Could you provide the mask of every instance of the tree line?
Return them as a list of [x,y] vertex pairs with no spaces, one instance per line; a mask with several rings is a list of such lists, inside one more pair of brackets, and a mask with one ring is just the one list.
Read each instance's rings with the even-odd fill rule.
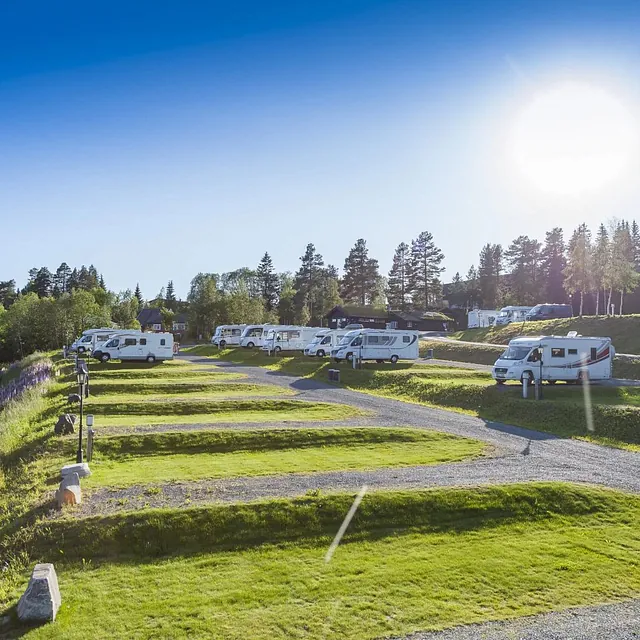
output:
[[499,244],[485,244],[481,250],[477,267],[472,265],[464,278],[457,272],[444,295],[449,301],[467,308],[481,307],[491,309],[509,305],[532,305],[543,302],[564,303],[575,301],[576,313],[583,315],[587,296],[596,315],[610,313],[613,305],[620,315],[624,309],[625,295],[635,290],[640,282],[640,229],[635,221],[613,220],[606,225],[600,224],[594,237],[586,224],[579,225],[565,243],[562,229],[558,227],[546,232],[544,243],[523,235],[517,238],[505,249]]

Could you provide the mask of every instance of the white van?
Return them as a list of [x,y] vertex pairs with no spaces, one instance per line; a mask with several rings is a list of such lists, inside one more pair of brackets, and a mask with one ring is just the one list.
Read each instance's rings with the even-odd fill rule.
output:
[[96,328],[85,330],[80,337],[75,340],[71,345],[69,349],[70,352],[78,352],[79,354],[92,351],[95,347],[96,343],[100,343],[105,341],[120,330],[112,328]]
[[526,377],[531,383],[539,379],[553,384],[558,381],[579,382],[586,380],[604,380],[612,377],[612,367],[615,351],[610,338],[600,337],[583,337],[572,331],[566,336],[521,337],[511,340],[506,350],[495,363],[491,374],[499,385],[508,380],[523,381]]
[[239,345],[242,334],[247,325],[243,324],[240,324],[238,325],[220,325],[216,328],[211,340],[212,344],[221,348],[231,345]]
[[354,356],[364,360],[374,360],[381,362],[388,360],[394,364],[400,359],[407,359],[414,360],[419,358],[418,331],[402,330],[394,330],[360,329],[346,333],[336,348],[331,351],[331,355],[337,363],[344,359],[352,360]]
[[468,311],[467,318],[467,328],[486,328],[494,325],[498,313],[496,310],[476,309],[474,310]]
[[317,356],[322,358],[330,354],[332,349],[335,348],[342,338],[347,332],[345,329],[339,330],[324,329],[317,332],[311,342],[304,348],[304,355],[312,357]]
[[504,326],[509,324],[512,322],[524,322],[526,319],[526,314],[531,311],[532,307],[530,306],[506,306],[500,310],[495,320],[495,326]]
[[278,353],[284,351],[303,351],[320,328],[316,327],[290,326],[283,326],[269,330],[263,346],[261,350]]
[[112,359],[125,360],[134,360],[152,362],[173,359],[174,351],[174,341],[172,333],[154,333],[128,332],[124,331],[117,334],[93,352],[93,357],[103,362],[107,362]]
[[276,325],[261,324],[259,325],[247,325],[241,335],[241,338],[239,344],[241,347],[248,348],[262,347],[264,345],[264,341],[269,330],[276,327]]

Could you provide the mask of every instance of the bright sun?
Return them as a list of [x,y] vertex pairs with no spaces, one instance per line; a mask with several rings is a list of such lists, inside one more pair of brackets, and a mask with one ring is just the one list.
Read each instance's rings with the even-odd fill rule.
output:
[[516,164],[525,176],[540,189],[554,194],[575,195],[596,191],[618,178],[629,168],[636,145],[636,128],[633,119],[622,103],[605,91],[589,84],[567,83],[552,87],[535,95],[533,100],[519,116],[513,128],[511,143]]

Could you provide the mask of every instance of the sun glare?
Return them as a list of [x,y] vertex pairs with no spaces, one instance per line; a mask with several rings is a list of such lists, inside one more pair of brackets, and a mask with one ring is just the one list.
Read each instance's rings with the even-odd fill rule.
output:
[[578,83],[568,83],[555,86],[536,94],[533,100],[518,117],[513,127],[511,144],[515,162],[522,173],[538,188],[549,193],[568,195],[578,195],[599,190],[623,175],[629,169],[636,146],[636,127],[633,119],[623,104],[612,95],[597,87]]

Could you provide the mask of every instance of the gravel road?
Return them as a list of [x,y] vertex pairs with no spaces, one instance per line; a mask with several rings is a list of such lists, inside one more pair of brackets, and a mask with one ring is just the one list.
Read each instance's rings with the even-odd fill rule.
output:
[[440,632],[415,633],[407,636],[402,640],[638,640],[640,636],[640,599],[622,603],[570,609],[565,611],[521,618],[510,621],[488,623],[458,627]]

